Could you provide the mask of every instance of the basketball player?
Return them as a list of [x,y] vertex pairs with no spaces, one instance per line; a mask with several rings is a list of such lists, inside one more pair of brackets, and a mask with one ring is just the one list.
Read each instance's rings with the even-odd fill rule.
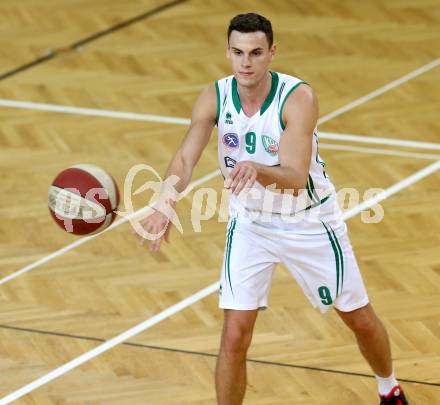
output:
[[180,178],[175,191],[163,190],[155,211],[143,221],[143,228],[154,235],[166,229],[163,236],[150,243],[150,251],[159,251],[162,238],[168,241],[171,210],[179,194],[188,186],[194,168],[208,142],[214,126],[218,127],[218,157],[226,188],[231,190],[230,213],[222,271],[219,306],[224,309],[224,323],[219,356],[216,368],[216,388],[218,405],[242,405],[246,384],[246,354],[250,344],[258,310],[267,307],[269,290],[274,266],[280,261],[286,265],[312,304],[323,312],[333,306],[346,325],[354,332],[360,350],[376,375],[381,404],[404,405],[408,403],[393,371],[389,339],[385,328],[375,314],[369,301],[336,199],[335,190],[324,170],[324,162],[319,158],[317,137],[318,101],[311,87],[298,78],[268,70],[276,51],[270,21],[256,13],[239,14],[231,20],[228,32],[227,56],[231,62],[233,75],[220,80],[203,90],[194,106],[190,127],[181,145],[169,166],[165,177],[176,175]]

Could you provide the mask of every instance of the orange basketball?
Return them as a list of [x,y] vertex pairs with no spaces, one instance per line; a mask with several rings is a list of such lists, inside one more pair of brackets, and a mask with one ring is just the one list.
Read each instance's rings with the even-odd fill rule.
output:
[[117,185],[111,175],[105,170],[98,166],[90,164],[79,164],[67,168],[57,175],[49,189],[48,198],[48,204],[50,212],[56,223],[66,231],[78,235],[92,234],[102,231],[112,223],[116,215],[115,211],[119,203],[119,193]]

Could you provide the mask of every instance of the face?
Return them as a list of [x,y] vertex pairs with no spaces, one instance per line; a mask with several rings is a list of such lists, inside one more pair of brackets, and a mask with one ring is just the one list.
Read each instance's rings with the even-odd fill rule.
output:
[[264,78],[274,57],[276,48],[274,44],[270,49],[266,36],[264,32],[260,31],[248,33],[243,33],[236,31],[232,31],[229,40],[227,51],[227,56],[231,61],[233,73],[240,86],[247,87],[254,87]]

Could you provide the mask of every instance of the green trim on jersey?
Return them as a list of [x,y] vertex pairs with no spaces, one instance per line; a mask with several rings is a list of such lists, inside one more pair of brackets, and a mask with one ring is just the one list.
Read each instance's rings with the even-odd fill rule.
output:
[[320,200],[321,201],[314,202],[303,210],[301,211],[307,211],[320,205],[321,205],[327,201],[331,196],[331,194]]
[[314,203],[319,203],[320,200],[315,188],[313,180],[310,174],[309,174],[308,178],[307,187],[307,191],[310,197]]
[[260,116],[269,108],[272,102],[275,97],[277,90],[279,81],[279,77],[277,73],[275,72],[270,72],[272,77],[272,82],[270,91],[260,110]]
[[217,104],[216,117],[215,122],[218,127],[218,123],[220,115],[220,92],[219,88],[218,81],[215,81],[215,85],[217,100]]
[[[268,95],[262,105],[260,112],[260,116],[269,108],[275,97],[277,90],[279,81],[279,77],[277,73],[270,71],[272,80],[271,87]],[[235,76],[232,80],[232,97],[233,103],[238,114],[239,114],[242,108],[237,88],[237,82]]]
[[233,103],[238,114],[240,113],[241,109],[241,105],[238,93],[237,86],[237,82],[235,78],[235,76],[232,80],[232,97]]
[[285,129],[285,126],[283,122],[282,115],[283,109],[288,97],[299,85],[303,84],[307,84],[306,82],[302,81],[301,81],[298,83],[289,90],[286,95],[281,105],[281,106],[279,114],[280,125],[283,130]]

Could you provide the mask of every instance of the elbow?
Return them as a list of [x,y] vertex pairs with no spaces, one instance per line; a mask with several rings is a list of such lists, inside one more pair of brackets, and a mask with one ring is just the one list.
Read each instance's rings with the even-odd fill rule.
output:
[[294,183],[292,182],[293,183],[286,184],[282,186],[280,192],[286,194],[290,194],[296,197],[300,196],[305,190],[306,192],[306,184],[303,185]]
[[301,187],[294,189],[292,195],[293,193],[293,196],[297,197],[301,195],[301,194],[305,192],[305,186],[304,186],[302,187]]
[[285,185],[285,190],[287,190],[283,192],[287,192],[291,194],[296,197],[300,195],[306,190],[307,186],[308,178],[308,174],[305,176],[301,174],[301,175],[293,170],[290,170],[290,178],[288,182],[288,183],[290,183]]

